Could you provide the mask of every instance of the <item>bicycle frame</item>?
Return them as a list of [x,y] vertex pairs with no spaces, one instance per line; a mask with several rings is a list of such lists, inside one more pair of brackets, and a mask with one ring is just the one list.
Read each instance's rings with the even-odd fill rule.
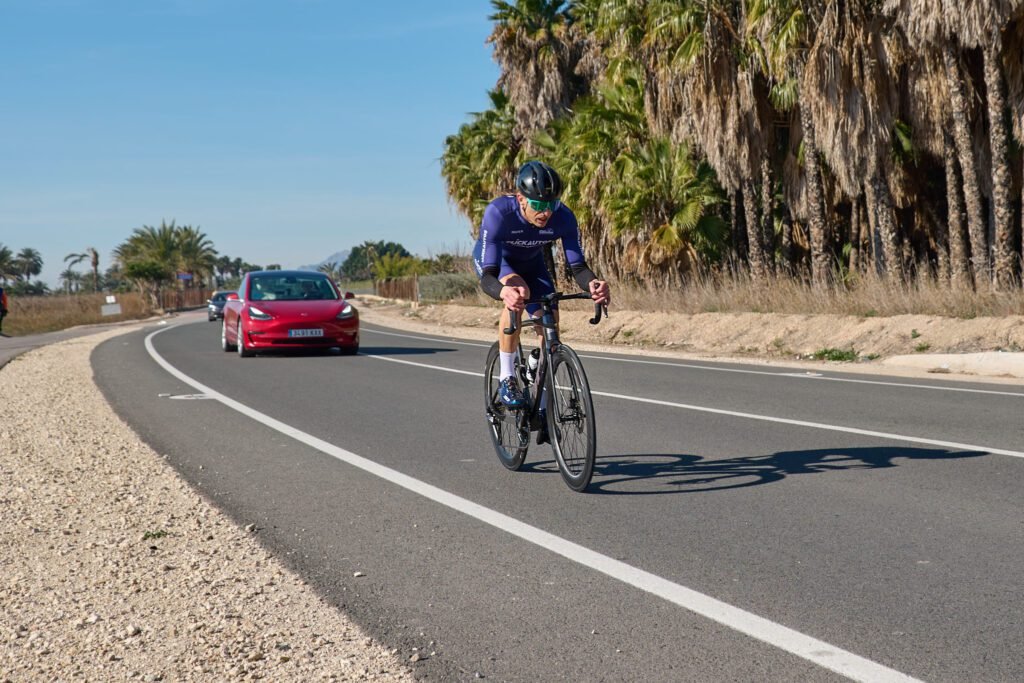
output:
[[[541,354],[535,377],[532,381],[527,375],[525,363],[519,362],[522,375],[519,379],[527,389],[532,385],[537,387],[536,396],[531,397],[531,404],[527,413],[531,430],[535,430],[539,427],[538,414],[541,408],[541,396],[547,380],[547,370],[551,356],[557,349],[560,344],[557,322],[554,313],[554,303],[561,300],[574,299],[592,299],[589,293],[567,294],[553,292],[545,296],[528,300],[527,304],[540,303],[542,315],[539,319],[533,318],[523,320],[521,325],[532,325],[535,329],[539,326],[542,332]],[[595,304],[595,315],[589,320],[590,324],[598,324],[603,316],[607,317],[607,307],[601,304]],[[516,315],[510,310],[510,327],[502,329],[505,334],[514,334],[517,329]],[[518,352],[521,361],[523,360],[522,345],[520,341]]]

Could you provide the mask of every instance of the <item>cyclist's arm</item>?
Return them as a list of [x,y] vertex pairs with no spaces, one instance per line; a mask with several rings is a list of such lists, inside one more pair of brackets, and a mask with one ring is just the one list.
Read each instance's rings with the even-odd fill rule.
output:
[[500,213],[492,203],[486,208],[480,229],[481,254],[480,259],[481,274],[480,281],[481,289],[489,296],[497,300],[501,300],[502,283],[498,279],[502,253],[502,249],[499,236],[501,221]]
[[567,264],[570,268],[576,281],[583,290],[590,291],[590,282],[599,279],[586,263],[583,254],[578,227],[574,221],[572,226],[562,238],[562,242]]
[[504,285],[498,280],[499,266],[487,266],[483,268],[483,273],[480,279],[480,285],[482,290],[489,296],[497,300],[501,300],[501,291]]

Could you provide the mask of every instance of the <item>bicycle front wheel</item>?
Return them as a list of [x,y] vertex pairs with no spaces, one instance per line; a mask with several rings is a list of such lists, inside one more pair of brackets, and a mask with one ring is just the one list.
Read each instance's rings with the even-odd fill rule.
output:
[[551,444],[563,479],[571,489],[582,492],[590,484],[596,457],[596,427],[594,410],[590,387],[578,355],[569,346],[561,345],[551,356],[548,390],[548,427]]
[[530,433],[526,409],[511,410],[505,407],[499,399],[500,366],[498,342],[494,342],[488,354],[484,372],[485,412],[489,431],[495,450],[502,465],[511,470],[518,470],[524,462],[529,445]]

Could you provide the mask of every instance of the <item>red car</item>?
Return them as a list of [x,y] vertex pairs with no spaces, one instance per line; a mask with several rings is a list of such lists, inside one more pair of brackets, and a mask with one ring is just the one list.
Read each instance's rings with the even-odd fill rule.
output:
[[357,311],[348,300],[355,296],[350,292],[341,293],[333,281],[324,274],[315,271],[252,271],[244,276],[237,293],[230,293],[224,306],[221,344],[223,351],[236,351],[243,358],[261,351],[280,349],[339,348],[342,354],[350,355],[359,352],[359,317]]

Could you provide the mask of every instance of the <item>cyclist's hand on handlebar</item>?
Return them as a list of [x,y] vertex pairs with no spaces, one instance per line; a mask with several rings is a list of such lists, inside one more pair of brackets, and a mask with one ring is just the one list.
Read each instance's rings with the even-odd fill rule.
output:
[[607,282],[594,279],[589,284],[589,288],[592,299],[597,303],[607,306],[610,302],[610,288]]
[[519,312],[525,309],[526,293],[526,287],[506,285],[501,289],[501,298],[507,308],[515,312]]

